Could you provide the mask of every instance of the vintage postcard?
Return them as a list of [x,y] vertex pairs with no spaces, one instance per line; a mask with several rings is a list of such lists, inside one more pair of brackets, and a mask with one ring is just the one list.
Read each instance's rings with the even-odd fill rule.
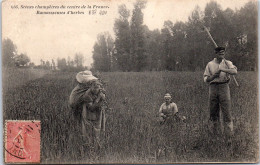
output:
[[258,46],[258,0],[250,0],[116,0],[4,0],[2,4],[2,106],[4,138],[3,150],[5,163],[75,164],[98,163],[148,163],[255,163],[259,161]]

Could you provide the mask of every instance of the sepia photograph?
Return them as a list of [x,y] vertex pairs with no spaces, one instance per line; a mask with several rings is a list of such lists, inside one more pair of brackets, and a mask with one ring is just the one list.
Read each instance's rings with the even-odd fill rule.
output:
[[76,164],[130,164],[231,163],[259,163],[259,141],[258,30],[258,0],[93,0],[4,0],[2,4],[2,74],[3,158],[5,163]]

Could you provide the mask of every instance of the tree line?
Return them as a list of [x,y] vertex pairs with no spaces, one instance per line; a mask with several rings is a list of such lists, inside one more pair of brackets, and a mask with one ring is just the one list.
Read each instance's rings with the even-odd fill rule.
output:
[[142,10],[145,9],[146,1],[138,1],[134,3],[134,10],[130,11],[124,3],[118,7],[119,17],[115,19],[114,27],[115,39],[107,32],[100,33],[94,46],[93,57],[93,68],[100,71],[158,71],[162,70],[179,71],[195,71],[204,70],[207,63],[214,58],[214,46],[203,29],[203,24],[207,27],[218,45],[226,47],[226,58],[230,60],[237,66],[239,70],[248,70],[253,71],[257,70],[257,17],[258,13],[257,6],[257,2],[251,1],[247,3],[241,8],[235,11],[229,8],[223,10],[220,4],[214,1],[207,3],[203,12],[197,5],[186,22],[179,21],[174,23],[169,20],[165,21],[162,29],[149,30],[148,26],[144,25],[143,20],[143,14]]
[[83,54],[81,53],[76,53],[72,59],[69,55],[67,59],[63,58],[57,58],[56,61],[53,58],[51,61],[47,60],[46,61],[42,59],[41,58],[40,63],[39,65],[35,65],[30,59],[26,53],[17,54],[17,47],[11,39],[7,38],[3,40],[2,63],[3,67],[27,67],[41,69],[51,70],[72,71],[77,71],[87,69],[83,64],[85,59]]
[[17,54],[17,47],[13,42],[11,39],[7,38],[3,40],[2,48],[3,46],[2,53],[3,53],[2,58],[3,66],[24,66],[28,64],[32,64],[30,62],[30,58],[28,57],[26,53]]
[[72,58],[69,56],[68,55],[67,60],[64,58],[57,58],[57,67],[59,70],[66,71],[80,71],[88,68],[83,65],[84,61],[84,59],[85,59],[83,54],[81,53],[76,53],[74,56],[74,58]]

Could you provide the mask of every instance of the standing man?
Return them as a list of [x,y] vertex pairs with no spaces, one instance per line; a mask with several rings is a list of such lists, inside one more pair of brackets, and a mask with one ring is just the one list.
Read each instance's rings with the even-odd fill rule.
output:
[[230,135],[233,133],[233,123],[231,113],[231,101],[229,83],[230,79],[230,75],[234,75],[237,74],[237,70],[236,66],[233,65],[232,62],[225,59],[225,48],[223,47],[216,47],[215,50],[216,58],[215,58],[207,64],[204,74],[204,82],[210,83],[209,84],[209,101],[210,101],[209,105],[210,111],[210,119],[213,123],[214,128],[213,129],[213,133],[218,133],[220,128],[220,121],[219,123],[220,115],[220,108],[221,108],[223,116],[224,126],[224,132]]

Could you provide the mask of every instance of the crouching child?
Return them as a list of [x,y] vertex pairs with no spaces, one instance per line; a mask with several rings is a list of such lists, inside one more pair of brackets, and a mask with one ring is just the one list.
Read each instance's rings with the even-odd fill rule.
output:
[[169,119],[177,118],[175,119],[185,122],[186,118],[185,116],[180,116],[178,113],[178,108],[176,104],[177,103],[172,102],[172,98],[170,94],[168,93],[166,93],[164,97],[164,101],[166,101],[160,106],[159,113],[159,120],[160,124],[163,124]]

